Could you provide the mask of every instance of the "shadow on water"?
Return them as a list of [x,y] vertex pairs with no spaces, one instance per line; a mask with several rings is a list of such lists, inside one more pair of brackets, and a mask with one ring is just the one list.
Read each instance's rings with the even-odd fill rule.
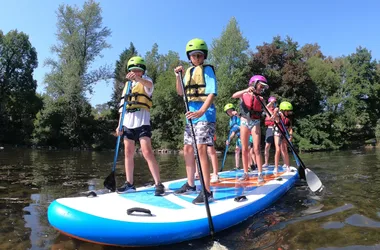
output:
[[[216,238],[220,244],[228,249],[316,249],[323,250],[380,249],[380,150],[330,152],[306,154],[300,155],[306,165],[316,173],[326,188],[323,194],[316,195],[310,192],[305,183],[300,182],[278,201],[270,207],[240,224],[217,234]],[[103,178],[110,174],[114,152],[85,152],[22,150],[5,149],[0,152],[0,216],[1,224],[0,249],[126,249],[121,248],[97,245],[70,238],[57,232],[48,223],[46,214],[48,205],[56,198],[80,195],[91,190],[102,189]],[[172,155],[158,155],[158,159],[163,181],[185,177],[185,171],[182,156]],[[157,247],[153,249],[212,249],[213,243],[208,238],[167,246]],[[142,157],[136,156],[135,181],[137,185],[142,185],[153,180]],[[117,164],[117,182],[121,184],[125,180],[123,161],[121,155]],[[232,156],[228,156],[226,168],[234,165]]]

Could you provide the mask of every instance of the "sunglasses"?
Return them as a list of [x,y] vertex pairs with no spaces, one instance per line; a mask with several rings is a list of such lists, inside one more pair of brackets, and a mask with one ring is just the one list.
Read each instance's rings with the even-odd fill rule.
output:
[[189,56],[196,58],[204,57],[204,54],[200,53],[196,53]]

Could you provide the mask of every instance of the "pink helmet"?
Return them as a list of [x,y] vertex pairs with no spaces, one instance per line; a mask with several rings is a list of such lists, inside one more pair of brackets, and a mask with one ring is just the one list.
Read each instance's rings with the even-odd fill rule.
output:
[[265,89],[266,88],[270,87],[267,85],[267,81],[265,77],[261,75],[256,75],[252,76],[249,82],[249,86],[252,86],[252,84],[255,89],[258,82],[259,82],[263,85],[264,85]]
[[276,102],[276,97],[272,96],[270,98],[269,96],[268,102],[273,102],[271,101]]

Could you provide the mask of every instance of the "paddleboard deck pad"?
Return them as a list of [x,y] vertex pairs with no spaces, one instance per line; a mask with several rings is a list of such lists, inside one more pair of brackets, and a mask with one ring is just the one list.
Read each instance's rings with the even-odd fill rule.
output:
[[[152,246],[172,244],[208,236],[210,232],[206,210],[204,204],[196,205],[191,202],[197,196],[201,188],[200,182],[196,180],[197,193],[182,195],[175,195],[174,191],[180,188],[187,180],[181,179],[163,183],[166,187],[164,196],[154,196],[154,187],[147,187],[137,188],[136,192],[123,194],[113,193],[100,194],[93,196],[62,198],[53,201],[48,208],[48,219],[50,224],[62,233],[81,240],[105,245],[128,246]],[[265,209],[285,194],[294,184],[298,177],[297,169],[292,166],[288,172],[280,166],[278,174],[273,175],[273,165],[263,170],[265,182],[258,184],[257,171],[249,172],[250,179],[246,181],[238,181],[243,174],[242,170],[219,172],[220,182],[211,185],[214,200],[209,203],[215,233],[242,222],[251,216]]]

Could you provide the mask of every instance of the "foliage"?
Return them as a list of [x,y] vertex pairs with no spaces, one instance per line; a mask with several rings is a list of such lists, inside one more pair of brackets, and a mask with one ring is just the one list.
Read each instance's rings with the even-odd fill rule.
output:
[[44,107],[41,111],[35,122],[36,127],[34,132],[35,142],[41,144],[50,142],[62,146],[81,146],[88,147],[91,145],[93,138],[92,132],[96,126],[96,122],[91,112],[91,107],[85,96],[87,92],[92,93],[92,87],[96,82],[110,78],[112,76],[108,67],[104,66],[97,69],[89,70],[91,64],[100,54],[102,50],[111,47],[105,40],[111,33],[109,29],[102,26],[101,10],[98,3],[90,0],[84,4],[82,9],[66,5],[60,5],[57,14],[57,37],[58,43],[52,47],[52,52],[56,54],[57,60],[49,59],[44,63],[51,68],[51,72],[45,76],[45,83],[47,83],[47,96],[44,100]]
[[[37,55],[26,34],[14,30],[5,35],[0,30],[0,142],[28,143],[33,134],[33,143],[62,147],[72,147],[113,148],[115,139],[113,133],[117,125],[120,95],[125,85],[126,66],[129,59],[139,53],[132,42],[121,53],[112,70],[108,65],[94,69],[90,66],[99,57],[102,50],[111,47],[106,41],[111,31],[102,25],[101,10],[98,3],[91,0],[85,3],[81,9],[62,4],[57,11],[57,44],[52,47],[53,59],[49,59],[44,63],[52,69],[45,77],[46,93],[42,97],[35,93],[37,84],[32,75],[33,71],[37,66]],[[250,77],[255,74],[265,75],[271,88],[262,95],[266,98],[271,95],[278,97],[278,101],[290,101],[294,108],[293,122],[295,134],[294,142],[300,150],[329,150],[362,145],[367,141],[375,137],[380,141],[380,65],[366,48],[359,47],[351,55],[334,58],[323,54],[318,44],[305,44],[301,47],[290,37],[282,38],[276,35],[271,42],[256,46],[256,51],[249,51],[249,40],[244,37],[235,18],[231,18],[219,37],[209,43],[209,58],[207,62],[215,67],[218,86],[218,94],[215,101],[217,109],[217,149],[224,149],[228,131],[228,116],[222,111],[225,103],[233,103],[238,106],[238,100],[230,99],[233,93],[246,87]],[[166,54],[160,54],[158,44],[154,43],[151,49],[144,56],[147,66],[147,73],[154,81],[153,104],[151,111],[152,139],[154,148],[167,148],[178,149],[183,147],[183,132],[185,124],[185,109],[182,98],[176,94],[174,68],[179,65],[189,66],[188,62],[181,61],[178,52],[170,51]],[[86,97],[97,81],[113,77],[113,94],[109,102],[92,108]]]
[[30,141],[30,136],[33,130],[33,120],[36,114],[42,106],[41,98],[36,95],[37,82],[33,78],[33,73],[38,64],[37,57],[37,52],[30,42],[28,37],[25,33],[14,30],[4,35],[0,30],[0,142],[7,143],[15,143],[28,144]]

